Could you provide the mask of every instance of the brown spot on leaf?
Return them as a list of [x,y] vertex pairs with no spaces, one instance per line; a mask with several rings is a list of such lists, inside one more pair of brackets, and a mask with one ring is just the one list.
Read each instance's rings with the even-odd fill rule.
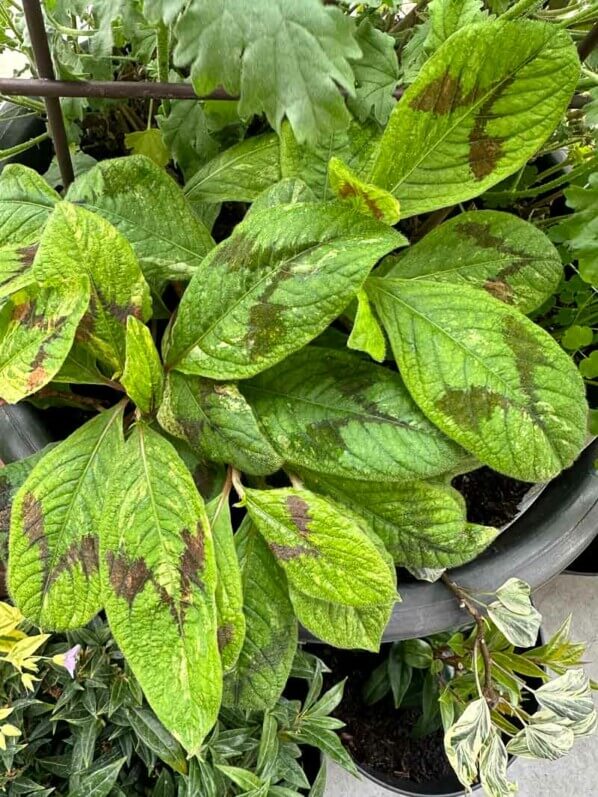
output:
[[151,572],[142,558],[129,561],[123,553],[115,555],[111,552],[107,552],[106,559],[109,570],[109,580],[117,596],[125,599],[130,608],[137,595],[142,592],[147,582],[152,580]]
[[32,265],[35,256],[38,248],[38,244],[34,244],[25,247],[19,248],[17,251],[20,261],[23,267],[22,272]]
[[271,551],[278,560],[287,561],[303,556],[318,557],[319,553],[315,548],[299,545],[288,545],[269,542],[268,545]]
[[410,101],[410,107],[415,110],[434,113],[440,115],[447,115],[460,106],[468,104],[475,100],[475,91],[463,95],[459,79],[450,74],[448,68],[443,74],[434,79],[416,96]]
[[489,278],[484,283],[484,289],[494,297],[507,304],[514,304],[513,291],[510,285],[497,277],[498,278]]
[[57,580],[61,573],[72,569],[77,565],[79,565],[86,579],[90,579],[98,570],[98,550],[96,537],[92,535],[86,535],[79,540],[73,542],[66,552],[62,554],[53,570],[49,573],[47,581],[47,587],[51,586]]
[[345,198],[354,197],[362,200],[365,204],[372,215],[378,219],[382,219],[383,216],[383,212],[374,199],[365,192],[361,190],[356,186],[345,181],[339,189],[339,194],[341,198]]
[[183,591],[184,595],[188,595],[192,584],[203,589],[203,582],[201,576],[203,571],[205,555],[205,533],[202,524],[198,521],[195,535],[191,534],[188,529],[184,529],[181,534],[185,547],[181,559],[180,565]]
[[475,177],[479,181],[493,172],[499,159],[503,153],[502,146],[504,141],[504,137],[491,136],[487,134],[486,128],[489,122],[497,117],[492,112],[492,107],[514,81],[514,76],[499,83],[477,111],[475,122],[469,137],[470,144],[469,161],[470,167]]
[[449,389],[436,403],[437,408],[442,412],[452,418],[460,426],[478,432],[482,423],[490,418],[495,408],[500,408],[506,411],[510,406],[508,400],[503,396],[483,386],[473,386],[466,389]]
[[217,641],[220,654],[228,644],[232,641],[234,634],[234,628],[232,624],[226,624],[217,628]]
[[309,532],[309,523],[312,519],[310,515],[308,502],[296,495],[289,495],[286,500],[286,505],[293,523],[297,528],[302,536],[306,537]]
[[36,546],[39,548],[40,558],[46,571],[49,560],[49,550],[44,525],[43,510],[41,502],[30,492],[24,496],[22,507],[23,517],[23,531],[31,546]]

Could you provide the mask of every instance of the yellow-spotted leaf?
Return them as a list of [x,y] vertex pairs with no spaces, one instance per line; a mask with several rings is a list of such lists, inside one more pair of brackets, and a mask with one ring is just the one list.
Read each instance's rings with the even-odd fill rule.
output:
[[357,293],[357,309],[352,330],[347,342],[349,348],[369,354],[375,361],[380,363],[384,361],[386,356],[386,340],[382,329],[370,304],[366,291],[362,289]]
[[126,324],[126,354],[124,370],[120,380],[128,395],[142,412],[148,414],[153,413],[160,404],[164,385],[164,376],[161,362],[148,327],[139,320],[133,316],[128,316]]
[[399,200],[387,191],[377,186],[369,184],[360,179],[345,163],[337,157],[333,157],[329,162],[328,167],[329,184],[333,193],[340,199],[347,202],[358,211],[374,217],[390,225],[396,224],[400,217],[400,205]]
[[56,203],[60,200],[59,196],[37,172],[20,164],[7,164],[3,169],[0,178],[0,246],[7,244],[26,246],[37,243],[40,239],[43,228]]

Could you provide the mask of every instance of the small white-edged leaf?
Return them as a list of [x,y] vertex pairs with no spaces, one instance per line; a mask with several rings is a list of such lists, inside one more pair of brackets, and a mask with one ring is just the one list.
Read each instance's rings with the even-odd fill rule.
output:
[[526,725],[507,745],[507,752],[512,755],[516,755],[523,758],[556,760],[567,754],[573,745],[575,737],[573,732],[570,728],[547,717],[541,722]]
[[499,733],[493,728],[489,744],[485,745],[481,752],[479,768],[481,782],[484,790],[488,797],[508,797],[508,795],[517,793],[518,789],[517,784],[509,781],[507,775],[508,753]]
[[508,640],[517,647],[529,648],[535,646],[542,619],[540,614],[531,604],[529,615],[517,614],[508,609],[497,600],[488,606],[488,614],[494,623]]
[[589,679],[582,669],[573,669],[568,671],[563,675],[548,682],[535,691],[536,700],[541,707],[552,712],[560,718],[564,718],[577,722],[583,720],[594,712],[594,703],[591,692]]
[[481,698],[469,704],[461,716],[446,732],[444,740],[445,752],[460,782],[467,787],[474,781],[477,775],[477,762],[483,746],[491,732],[491,721],[490,712],[485,699]]

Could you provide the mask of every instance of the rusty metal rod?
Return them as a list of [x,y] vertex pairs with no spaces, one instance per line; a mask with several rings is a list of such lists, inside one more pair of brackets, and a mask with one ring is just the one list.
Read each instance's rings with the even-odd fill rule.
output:
[[16,78],[0,78],[0,94],[11,95],[48,97],[52,98],[61,97],[88,97],[112,99],[142,98],[157,99],[222,100],[235,100],[239,98],[229,95],[220,87],[208,95],[198,96],[190,84],[128,81],[72,81]]
[[[49,83],[55,79],[55,75],[48,43],[43,17],[39,0],[23,0],[23,8],[38,73],[45,83]],[[74,179],[74,174],[62,112],[58,96],[45,95],[45,103],[50,133],[52,138],[64,189],[66,191]]]

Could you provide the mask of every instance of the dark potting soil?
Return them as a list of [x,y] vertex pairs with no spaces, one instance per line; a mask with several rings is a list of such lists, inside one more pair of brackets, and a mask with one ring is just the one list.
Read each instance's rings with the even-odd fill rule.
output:
[[487,467],[483,467],[477,470],[456,477],[451,484],[464,496],[467,507],[467,517],[469,522],[491,526],[499,528],[514,519],[519,511],[519,504],[533,484],[519,481],[500,474]]

